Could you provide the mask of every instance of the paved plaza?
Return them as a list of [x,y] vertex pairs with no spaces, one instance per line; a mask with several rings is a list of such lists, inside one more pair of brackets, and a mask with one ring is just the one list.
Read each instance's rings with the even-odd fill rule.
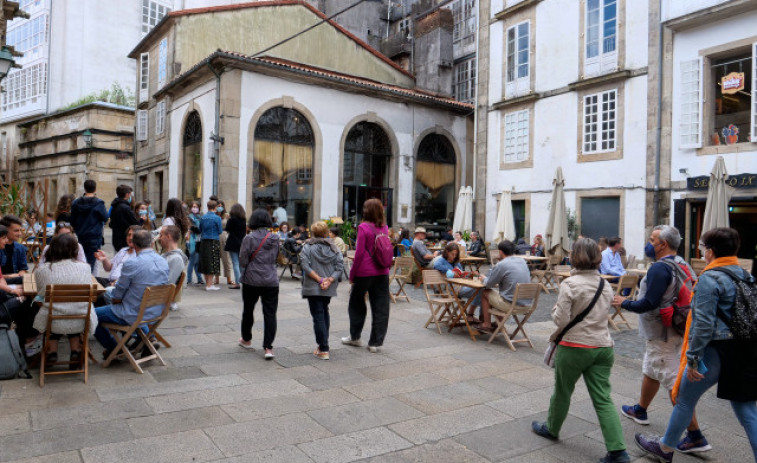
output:
[[[127,362],[119,362],[106,369],[93,365],[88,385],[78,376],[50,377],[41,389],[37,379],[0,382],[0,461],[5,462],[235,462],[329,463],[364,462],[594,462],[606,452],[587,390],[580,382],[559,442],[551,442],[530,433],[530,421],[545,418],[553,383],[552,371],[542,365],[542,353],[553,326],[548,314],[556,296],[544,294],[528,331],[535,342],[535,350],[525,346],[512,353],[501,340],[472,342],[459,328],[451,333],[422,328],[430,313],[419,291],[411,291],[411,301],[393,304],[385,346],[375,355],[364,348],[342,346],[338,339],[348,333],[347,285],[342,285],[331,307],[331,361],[322,361],[311,355],[315,345],[307,303],[300,297],[299,282],[286,277],[281,286],[274,362],[262,359],[262,324],[256,323],[253,334],[254,353],[237,346],[241,313],[241,292],[225,289],[212,293],[193,287],[185,291],[180,311],[171,312],[161,331],[173,347],[159,350],[169,365],[148,364],[143,375],[136,374]],[[727,402],[717,399],[710,391],[697,408],[703,429],[715,449],[706,455],[709,461],[744,462],[753,460],[747,441]],[[612,383],[615,405],[633,404],[639,394],[641,343],[634,331],[626,330],[616,335],[617,351]],[[646,461],[633,443],[634,432],[663,432],[672,408],[662,393],[650,408],[651,426],[643,427],[621,416],[629,452],[636,461]],[[699,461],[694,456],[676,455],[675,462]],[[60,358],[67,358],[66,345],[62,342]],[[100,359],[100,346],[95,344],[95,355]]]

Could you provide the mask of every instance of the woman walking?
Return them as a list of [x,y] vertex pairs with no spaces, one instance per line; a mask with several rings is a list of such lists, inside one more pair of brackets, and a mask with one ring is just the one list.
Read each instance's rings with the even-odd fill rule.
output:
[[272,225],[271,217],[265,209],[259,208],[252,212],[248,227],[253,231],[242,239],[239,259],[242,275],[241,280],[242,286],[243,314],[241,324],[241,337],[238,344],[247,349],[253,349],[251,342],[254,319],[253,312],[258,299],[261,300],[264,323],[264,332],[263,347],[265,351],[265,359],[270,360],[274,358],[273,343],[276,333],[277,325],[276,315],[278,303],[279,283],[276,271],[276,260],[279,250],[279,236],[271,231]]
[[222,231],[222,221],[216,212],[217,202],[213,200],[209,200],[207,204],[207,212],[202,217],[200,221],[201,242],[200,247],[200,271],[205,276],[206,291],[216,291],[221,288],[213,284],[216,276],[220,275],[220,243],[219,239]]
[[320,220],[311,226],[312,237],[305,242],[300,257],[304,277],[302,287],[302,296],[308,300],[316,341],[318,346],[312,354],[322,360],[329,360],[329,346],[328,342],[330,322],[329,305],[331,298],[336,296],[338,283],[343,270],[343,260],[342,253],[328,237],[329,231],[327,224]]
[[[561,283],[556,304],[552,310],[552,317],[558,328],[549,339],[558,343],[554,361],[555,373],[555,384],[546,422],[533,421],[532,426],[533,433],[551,440],[557,440],[569,410],[571,397],[577,381],[583,377],[598,418],[608,453],[599,463],[622,463],[630,461],[624,440],[619,416],[611,398],[610,374],[614,359],[613,341],[608,330],[607,316],[613,297],[613,289],[600,278],[598,270],[602,258],[595,241],[583,237],[573,247],[573,269],[570,276]],[[575,320],[580,320],[567,330],[568,324]]]
[[246,234],[246,216],[244,208],[240,204],[236,203],[231,207],[230,216],[225,225],[225,230],[228,235],[226,240],[225,249],[229,256],[233,267],[234,280],[229,285],[229,289],[240,289],[240,274],[239,257],[242,241]]
[[638,446],[645,452],[663,462],[671,462],[682,434],[690,422],[699,399],[711,387],[718,383],[717,397],[729,401],[750,443],[755,461],[757,461],[757,351],[754,340],[737,339],[732,331],[737,295],[736,281],[740,280],[748,284],[754,280],[752,276],[740,268],[737,255],[740,244],[740,238],[737,231],[731,228],[716,228],[704,233],[701,238],[703,254],[707,264],[695,287],[683,346],[682,367],[679,376],[677,394],[675,387],[673,393],[676,402],[663,438],[636,434],[635,439]]
[[365,302],[365,294],[368,293],[371,307],[372,319],[371,333],[368,344],[368,350],[373,353],[377,352],[379,347],[383,345],[388,326],[390,302],[389,291],[389,266],[385,267],[379,264],[374,256],[376,239],[379,234],[388,235],[388,228],[385,223],[383,206],[380,200],[374,198],[366,201],[363,206],[363,222],[359,225],[358,229],[354,262],[350,271],[349,279],[353,285],[350,295],[348,309],[350,321],[350,335],[341,339],[343,344],[355,346],[361,346],[361,334],[365,323],[367,308]]

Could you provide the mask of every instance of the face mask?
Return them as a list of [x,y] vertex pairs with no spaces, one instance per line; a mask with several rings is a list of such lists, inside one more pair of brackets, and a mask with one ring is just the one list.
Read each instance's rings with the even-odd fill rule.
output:
[[199,213],[199,209],[197,208],[192,208],[191,211],[194,215],[195,214]]
[[127,203],[132,203],[132,198],[130,195],[127,201],[129,202]]
[[645,256],[651,259],[655,259],[656,255],[654,245],[653,247],[652,243],[647,243],[645,247]]
[[223,212],[224,208],[222,206],[218,206],[220,207],[217,207],[217,211],[219,212]]
[[144,210],[140,210],[139,213],[140,216],[145,215],[147,215],[148,211]]

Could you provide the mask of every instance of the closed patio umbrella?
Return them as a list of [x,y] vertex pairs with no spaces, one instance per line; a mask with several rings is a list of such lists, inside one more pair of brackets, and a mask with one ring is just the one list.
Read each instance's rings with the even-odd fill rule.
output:
[[463,224],[463,217],[465,213],[466,202],[465,197],[465,187],[461,187],[459,193],[454,214],[453,222],[452,227],[453,231],[462,231],[461,228]]
[[564,194],[564,179],[561,167],[558,167],[553,182],[553,189],[549,215],[546,230],[546,247],[545,251],[556,255],[567,256],[571,247],[567,224],[567,218]]
[[472,231],[472,220],[473,198],[473,194],[472,187],[467,186],[464,193],[465,209],[462,218],[462,222],[461,229],[457,230],[463,232],[468,231]]
[[703,234],[707,231],[720,227],[729,227],[729,201],[735,189],[725,184],[728,177],[723,156],[718,156],[711,172],[709,185],[701,232]]
[[515,238],[515,231],[512,206],[511,191],[503,190],[500,196],[500,201],[494,231],[492,235],[492,242],[497,243],[505,239],[514,240]]

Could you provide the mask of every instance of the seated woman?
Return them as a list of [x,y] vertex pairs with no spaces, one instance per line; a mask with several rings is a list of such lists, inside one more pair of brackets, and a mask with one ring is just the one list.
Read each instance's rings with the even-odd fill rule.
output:
[[[33,338],[35,334],[31,328],[32,322],[34,315],[29,309],[30,304],[22,301],[24,295],[22,285],[9,285],[0,270],[0,303],[6,310],[0,310],[0,315],[5,316],[10,316],[11,320],[16,323],[16,331],[20,340],[23,342],[29,338]],[[9,243],[8,230],[5,226],[0,224],[0,249],[2,249]]]
[[139,225],[132,225],[127,229],[126,240],[127,246],[117,252],[112,261],[108,259],[104,252],[101,250],[96,251],[95,256],[102,264],[104,270],[110,272],[110,275],[106,281],[101,281],[102,286],[115,286],[115,283],[120,275],[123,264],[130,258],[134,257],[136,255],[134,246],[132,241],[133,233],[143,227]]
[[[38,292],[35,301],[43,303],[45,298],[46,286],[54,284],[91,284],[91,267],[85,262],[78,262],[79,247],[76,238],[70,232],[57,235],[53,238],[45,256],[46,263],[38,267],[34,274]],[[63,334],[67,335],[70,343],[70,362],[76,362],[69,365],[70,369],[75,370],[81,368],[81,361],[87,359],[81,353],[81,337],[84,326],[83,320],[56,320],[52,323],[46,363],[57,363],[58,341]],[[81,315],[87,313],[88,303],[61,303],[54,306],[54,315]],[[48,309],[44,306],[37,313],[34,319],[33,328],[40,332],[44,332],[47,326]],[[83,334],[88,336],[94,333],[94,329],[97,325],[97,319],[94,309],[90,314],[90,332]]]
[[[460,250],[458,244],[451,242],[446,245],[441,255],[433,260],[433,268],[440,272],[448,278],[455,278],[455,268],[462,273],[463,269],[459,262],[460,258]],[[480,321],[472,317],[476,307],[480,306],[480,296],[477,296],[470,304],[468,308],[469,319],[469,323],[479,323]],[[459,299],[467,299],[476,291],[471,287],[461,287],[457,293]]]
[[[69,234],[73,233],[73,229],[70,223],[66,222],[58,222],[55,227],[54,237],[62,234]],[[78,252],[76,260],[80,262],[87,263],[85,255],[83,249],[82,245],[77,243],[78,247]],[[49,248],[51,244],[47,244],[43,250],[39,260],[40,265],[46,263],[46,255]]]

